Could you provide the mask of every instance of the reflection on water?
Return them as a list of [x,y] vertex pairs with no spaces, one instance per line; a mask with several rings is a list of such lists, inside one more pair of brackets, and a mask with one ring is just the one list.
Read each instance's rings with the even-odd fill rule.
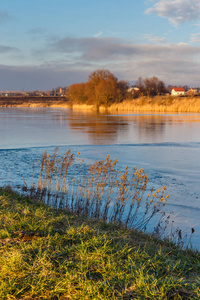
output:
[[[81,132],[89,138],[91,144],[133,143],[141,142],[146,143],[151,142],[155,143],[166,142],[187,142],[200,140],[198,134],[200,122],[200,114],[180,115],[176,114],[172,115],[160,114],[141,114],[119,115],[103,114],[88,112],[72,112],[72,114],[67,116],[66,121],[68,122],[71,129]],[[61,116],[62,120],[63,116]]]
[[[162,135],[165,129],[166,121],[163,117],[157,116],[150,116],[148,115],[146,116],[142,115],[144,116],[139,116],[137,119],[139,135],[142,136],[142,135],[147,136],[151,135],[158,138],[158,137]],[[168,121],[169,123],[169,120]]]
[[85,111],[79,112],[68,109],[36,108],[0,108],[0,148],[15,148],[35,146],[68,145],[98,145],[121,144],[154,143],[166,143],[173,142],[173,143],[200,142],[199,130],[200,126],[200,114],[150,114],[146,113],[122,114],[99,114],[95,112]]
[[129,126],[128,122],[122,118],[117,117],[115,116],[113,117],[109,115],[104,114],[92,113],[83,114],[77,113],[72,113],[74,114],[70,116],[69,121],[69,125],[71,129],[76,130],[83,133],[83,134],[87,134],[89,139],[92,144],[107,144],[114,143],[117,141],[118,133],[121,132],[125,132],[128,130],[128,126]]
[[[166,124],[166,120],[162,116],[138,115],[133,116],[119,115],[121,116],[103,114],[91,113],[75,113],[69,117],[69,124],[72,129],[87,133],[89,137],[92,144],[107,144],[119,142],[118,137],[122,138],[127,137],[130,143],[132,141],[137,142],[136,138],[145,139],[150,135],[155,141],[155,137],[159,138],[162,134],[164,130]],[[168,118],[168,122],[170,121]]]

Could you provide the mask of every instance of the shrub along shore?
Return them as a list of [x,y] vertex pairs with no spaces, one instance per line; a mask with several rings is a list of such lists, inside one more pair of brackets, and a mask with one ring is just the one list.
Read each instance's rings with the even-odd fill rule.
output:
[[64,210],[54,209],[38,201],[20,196],[9,189],[0,189],[0,299],[7,299],[200,299],[200,260],[199,253],[189,250],[183,250],[171,243],[165,242],[135,230],[126,229],[118,225],[76,215]]
[[[131,112],[129,111],[160,112],[189,112],[200,113],[200,96],[180,96],[182,97],[174,96],[156,96],[152,98],[146,97],[142,97],[134,99],[126,99],[119,103],[113,103],[108,106],[99,106],[99,111],[106,111],[110,112],[123,111]],[[67,108],[71,108],[75,110],[96,110],[96,106],[91,104],[83,104],[70,101],[64,97],[30,97],[28,98],[24,97],[0,97],[0,107],[48,107]]]

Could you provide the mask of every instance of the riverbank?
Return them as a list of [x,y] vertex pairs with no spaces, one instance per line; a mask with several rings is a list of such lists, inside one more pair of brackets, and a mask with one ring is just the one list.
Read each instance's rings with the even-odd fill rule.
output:
[[[196,97],[188,96],[183,97],[171,96],[157,96],[153,98],[142,97],[130,100],[125,100],[120,103],[114,103],[108,107],[100,106],[99,109],[100,112],[104,112],[106,111],[111,113],[116,112],[131,112],[135,111],[140,112],[181,112],[196,113],[200,113],[200,96]],[[74,110],[96,110],[95,105],[79,104],[74,104],[70,107]]]
[[66,108],[70,107],[68,104],[68,100],[64,97],[57,96],[41,97],[21,97],[18,96],[14,97],[0,97],[0,107],[68,107]]
[[199,253],[188,250],[183,251],[176,246],[159,240],[134,230],[127,230],[119,226],[71,214],[64,210],[55,210],[39,202],[22,197],[14,193],[10,190],[0,189],[0,216],[1,220],[0,235],[0,299],[120,299],[200,299],[200,285],[198,279],[200,275],[199,260]]
[[[167,96],[158,96],[153,98],[142,97],[135,99],[129,100],[125,100],[120,103],[115,103],[106,108],[104,106],[100,106],[99,109],[100,112],[108,111],[109,112],[129,112],[134,111],[147,112],[189,112],[200,113],[200,96],[187,96],[183,97]],[[71,108],[74,110],[96,110],[95,105],[79,104],[72,104],[64,97],[55,97],[0,97],[0,107],[48,107],[67,108]]]

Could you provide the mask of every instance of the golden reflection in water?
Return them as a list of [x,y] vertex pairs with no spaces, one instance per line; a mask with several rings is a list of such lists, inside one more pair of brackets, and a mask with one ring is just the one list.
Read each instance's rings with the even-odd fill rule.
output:
[[75,112],[71,115],[70,115],[68,120],[69,122],[70,128],[74,130],[78,130],[88,135],[89,139],[95,144],[108,144],[113,143],[116,141],[117,137],[119,131],[126,131],[128,128],[128,123],[123,119],[118,117],[114,117],[110,115],[105,114],[93,113],[89,112],[85,113],[79,113]]
[[143,135],[157,135],[155,136],[161,135],[164,131],[166,123],[166,119],[161,116],[149,115],[142,115],[137,117],[138,131],[140,136]]
[[[148,140],[149,137],[152,137],[155,141],[159,142],[164,134],[167,125],[172,127],[175,126],[183,126],[189,122],[190,126],[195,125],[198,121],[200,124],[200,114],[155,114],[149,113],[140,114],[142,113],[126,114],[112,114],[100,113],[88,111],[71,111],[71,113],[66,116],[66,121],[69,125],[72,130],[77,130],[82,133],[87,135],[93,144],[108,144],[116,142],[119,134],[123,136],[127,135],[132,139]],[[63,122],[63,115],[60,115],[60,124],[64,123]]]

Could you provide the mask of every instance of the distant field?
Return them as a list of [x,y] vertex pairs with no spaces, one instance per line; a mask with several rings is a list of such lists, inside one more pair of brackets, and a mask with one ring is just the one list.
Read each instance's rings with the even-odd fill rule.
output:
[[64,97],[57,96],[39,97],[40,96],[35,97],[23,96],[7,97],[3,96],[5,97],[0,97],[0,107],[42,107],[55,106],[53,105],[59,106],[63,106],[67,104],[68,102],[68,100]]

